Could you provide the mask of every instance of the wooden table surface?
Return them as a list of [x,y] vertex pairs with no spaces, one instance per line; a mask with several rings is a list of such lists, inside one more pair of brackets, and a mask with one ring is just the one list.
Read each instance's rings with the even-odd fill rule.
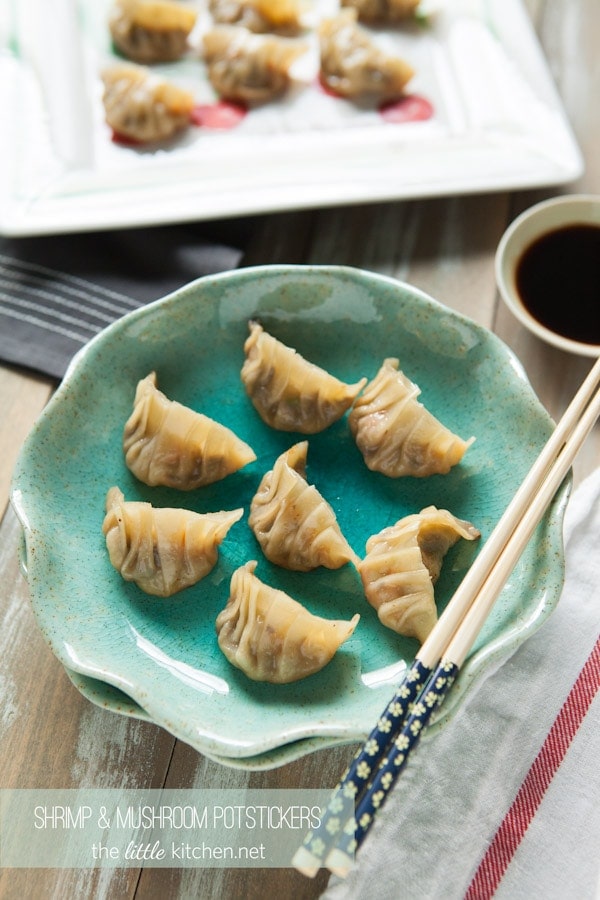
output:
[[[600,5],[597,0],[528,0],[527,5],[587,164],[578,182],[554,189],[444,198],[257,216],[247,221],[243,230],[248,236],[244,264],[286,263],[349,264],[404,279],[494,331],[517,353],[539,398],[554,418],[558,418],[591,365],[591,360],[551,348],[527,333],[501,304],[494,279],[494,253],[504,229],[518,213],[540,199],[564,192],[600,193],[600,67]],[[216,765],[154,725],[106,712],[80,696],[45,643],[35,623],[17,557],[19,526],[7,502],[12,469],[25,436],[57,385],[51,380],[14,367],[0,367],[0,607],[3,613],[0,634],[0,788],[127,787],[154,788],[266,788],[333,787],[355,746],[321,751],[273,771],[246,773]],[[1,898],[180,898],[310,898],[319,896],[328,881],[326,871],[309,881],[292,869],[255,870],[142,868],[90,870],[0,870]],[[597,427],[586,443],[574,466],[576,484],[600,462],[600,432]],[[218,224],[220,235],[227,235],[228,222]]]

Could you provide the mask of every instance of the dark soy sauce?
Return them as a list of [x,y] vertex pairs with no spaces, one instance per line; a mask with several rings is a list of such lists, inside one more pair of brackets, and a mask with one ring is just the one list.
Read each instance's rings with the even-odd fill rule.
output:
[[548,232],[537,239],[525,250],[518,263],[516,273],[516,286],[522,302],[531,315],[547,328],[560,335],[583,343],[600,344],[600,226],[580,224],[567,226]]

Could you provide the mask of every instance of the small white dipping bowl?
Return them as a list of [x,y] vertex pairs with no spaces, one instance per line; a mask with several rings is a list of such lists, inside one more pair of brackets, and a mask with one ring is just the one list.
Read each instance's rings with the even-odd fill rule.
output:
[[515,219],[504,234],[498,246],[495,259],[496,281],[503,300],[519,321],[533,333],[545,341],[566,351],[588,356],[596,357],[600,355],[600,345],[580,342],[564,336],[546,327],[530,314],[524,305],[517,289],[516,275],[518,263],[529,246],[543,235],[560,228],[576,225],[600,225],[600,195],[563,195],[534,205]]

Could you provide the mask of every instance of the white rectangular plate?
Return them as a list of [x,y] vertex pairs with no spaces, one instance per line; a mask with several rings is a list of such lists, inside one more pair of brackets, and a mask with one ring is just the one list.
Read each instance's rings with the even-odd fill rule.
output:
[[[378,113],[331,96],[318,87],[314,30],[308,33],[310,48],[300,64],[294,89],[282,100],[251,111],[236,128],[227,131],[195,127],[169,147],[139,149],[114,143],[104,119],[100,70],[115,58],[106,22],[111,0],[12,0],[0,18],[5,53],[0,54],[0,113],[3,135],[0,145],[0,232],[15,236],[146,225],[321,206],[536,187],[566,183],[582,173],[582,159],[521,0],[445,0],[426,25],[373,33],[376,40],[411,63],[416,73],[408,88],[432,103],[434,115],[426,121],[389,124]],[[193,90],[200,104],[215,100],[198,55],[192,51],[183,61],[158,67],[159,73]],[[336,0],[314,0],[315,19],[337,7]],[[196,38],[207,24],[207,13],[200,13]]]

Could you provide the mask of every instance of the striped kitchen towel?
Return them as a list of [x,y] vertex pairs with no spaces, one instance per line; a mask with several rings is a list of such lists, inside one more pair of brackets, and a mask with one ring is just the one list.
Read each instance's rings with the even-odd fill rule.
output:
[[479,900],[598,900],[600,865],[600,468],[573,493],[565,518],[566,578],[559,606],[542,627],[497,671],[489,677],[445,729],[423,740],[360,851],[355,867],[344,882],[332,877],[322,900]]
[[206,238],[207,226],[186,225],[83,234],[21,238],[0,238],[0,362],[19,365],[61,379],[73,355],[94,335],[123,314],[161,297],[199,277],[234,268],[239,264],[242,249]]

